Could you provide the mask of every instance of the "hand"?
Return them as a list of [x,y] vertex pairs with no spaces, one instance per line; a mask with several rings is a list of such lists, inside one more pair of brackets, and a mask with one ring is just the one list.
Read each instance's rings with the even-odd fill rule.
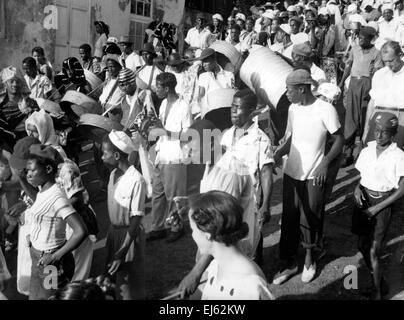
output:
[[12,217],[17,218],[26,210],[27,206],[23,201],[20,201],[18,202],[8,210],[7,214]]
[[381,211],[379,207],[376,205],[374,206],[367,208],[369,209],[364,210],[364,212],[368,217],[370,219],[372,218]]
[[264,225],[268,223],[270,223],[269,222],[271,218],[271,214],[270,210],[267,205],[263,206],[259,209],[259,213],[260,215],[263,219],[263,223]]
[[54,254],[49,253],[45,253],[39,260],[37,266],[41,266],[46,267],[47,265],[51,265],[58,261],[58,260]]
[[325,184],[327,176],[328,168],[328,166],[323,160],[314,172],[313,175],[314,176],[313,183],[314,186],[318,186],[323,187]]
[[178,287],[178,291],[181,292],[180,299],[184,299],[189,296],[193,294],[196,290],[198,288],[199,284],[202,274],[198,274],[194,271],[193,270],[187,275],[186,275],[184,279],[183,279]]
[[362,200],[364,201],[366,200],[362,190],[359,186],[359,185],[355,188],[354,195],[355,199],[357,204],[359,208],[361,208],[363,207],[363,203]]
[[122,264],[122,259],[117,259],[115,260],[107,266],[109,267],[108,272],[109,274],[113,275],[118,271]]

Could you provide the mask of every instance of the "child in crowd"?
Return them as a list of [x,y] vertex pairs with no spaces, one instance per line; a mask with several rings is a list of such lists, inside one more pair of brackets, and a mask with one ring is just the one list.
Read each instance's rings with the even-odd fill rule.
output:
[[404,195],[404,152],[392,141],[398,130],[398,120],[396,116],[387,112],[379,112],[375,118],[376,126],[374,131],[375,141],[369,142],[367,147],[361,151],[355,166],[360,173],[361,179],[354,193],[356,205],[352,218],[352,232],[359,236],[358,246],[371,273],[374,287],[373,295],[373,299],[381,300],[383,292],[386,288],[380,261],[384,242],[391,219],[391,206]]

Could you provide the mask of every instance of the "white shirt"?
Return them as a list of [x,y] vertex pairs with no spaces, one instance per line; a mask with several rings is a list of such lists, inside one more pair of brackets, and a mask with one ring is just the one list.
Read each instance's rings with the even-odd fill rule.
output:
[[274,162],[272,155],[271,142],[268,136],[259,128],[257,123],[254,122],[247,130],[238,129],[234,126],[225,132],[221,140],[221,145],[225,147],[227,152],[231,152],[233,157],[234,157],[247,167],[253,182],[255,184],[257,180],[257,171],[262,169],[264,165]]
[[134,166],[130,166],[124,174],[115,181],[115,177],[117,169],[114,169],[111,173],[108,188],[108,207],[109,217],[112,225],[119,227],[130,226],[130,218],[136,216],[145,216],[145,202],[147,189],[146,188],[146,183],[142,175],[136,169]]
[[220,281],[218,281],[218,265],[216,260],[213,260],[210,264],[207,270],[208,275],[208,279],[202,294],[201,300],[273,300],[274,298],[270,291],[266,280],[258,275],[254,274],[249,275],[229,274],[222,275]]
[[206,28],[199,32],[195,26],[188,31],[187,36],[184,41],[191,47],[195,47],[200,49],[204,49],[203,47],[203,43],[204,43],[210,31]]
[[51,188],[43,192],[39,192],[33,205],[25,211],[25,214],[30,217],[31,224],[30,239],[32,245],[36,250],[45,251],[55,249],[63,245],[66,240],[66,224],[65,219],[70,215],[75,213],[75,211],[69,202],[64,191],[56,182]]
[[329,103],[318,99],[311,105],[307,106],[303,106],[295,104],[291,105],[289,110],[287,127],[285,135],[292,135],[291,148],[286,164],[285,173],[293,179],[303,181],[313,179],[313,173],[321,162],[324,157],[324,153],[327,133],[333,134],[341,127],[337,113],[334,107]]
[[385,43],[390,40],[395,40],[396,35],[398,28],[398,24],[396,20],[397,19],[393,19],[389,22],[385,21],[382,16],[378,21],[379,31],[379,36],[375,43],[375,45],[376,49],[380,50],[384,43]]
[[[146,66],[138,73],[138,77],[148,85],[150,84],[152,92],[156,92],[156,79],[158,75],[162,73],[158,67],[154,66]],[[153,70],[154,68],[154,72]]]
[[404,177],[404,151],[397,147],[397,143],[393,143],[377,157],[376,149],[377,145],[376,141],[368,142],[368,147],[362,150],[355,165],[356,169],[360,172],[361,176],[360,184],[365,187],[373,191],[383,192],[387,192],[398,188],[401,177]]
[[212,72],[205,72],[200,75],[198,81],[198,86],[205,89],[205,94],[202,98],[201,104],[201,108],[202,114],[206,113],[209,109],[208,100],[208,96],[209,92],[220,89],[229,89],[234,88],[235,82],[234,73],[224,70],[220,66],[220,71],[216,75],[216,79]]
[[[103,110],[105,111],[110,108],[110,107],[120,105],[125,95],[125,93],[121,91],[117,83],[118,79],[115,79],[109,78],[103,89],[102,93],[99,98],[99,100],[102,106],[103,106]],[[113,92],[111,91],[114,90]]]
[[45,75],[37,74],[37,76],[33,79],[31,79],[28,75],[24,75],[24,78],[30,91],[31,91],[30,96],[30,98],[34,99],[39,98],[47,99],[47,93],[51,92],[53,88],[51,81]]
[[388,67],[384,67],[375,72],[372,81],[372,88],[370,91],[370,96],[374,101],[376,106],[404,109],[404,92],[403,88],[404,82],[404,66],[398,72],[394,73]]
[[[179,99],[173,104],[169,110],[167,110],[168,102],[166,98],[160,106],[159,117],[165,129],[169,131],[178,133],[186,131],[192,124],[192,117],[190,108],[183,99]],[[157,154],[155,162],[157,164],[178,164],[182,162],[183,156],[179,141],[180,135],[176,139],[165,136],[161,136],[158,141],[156,148]]]
[[120,57],[121,62],[122,61],[125,60],[125,64],[126,68],[130,69],[135,72],[137,69],[145,64],[143,58],[134,52],[133,52],[127,56],[123,53]]
[[292,40],[293,45],[300,44],[305,42],[309,42],[310,41],[308,36],[309,35],[303,32],[300,32],[296,34],[291,34],[290,36],[291,42]]
[[261,23],[263,18],[261,17],[262,18],[258,18],[255,23],[254,30],[259,34],[261,31],[262,26]]
[[316,65],[313,63],[310,69],[311,73],[312,79],[318,82],[320,80],[326,80],[326,76],[324,71]]

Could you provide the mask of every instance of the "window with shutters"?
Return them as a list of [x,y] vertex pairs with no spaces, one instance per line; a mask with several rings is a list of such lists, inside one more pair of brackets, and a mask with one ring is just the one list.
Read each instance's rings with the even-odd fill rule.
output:
[[147,18],[152,18],[152,0],[131,0],[131,14]]

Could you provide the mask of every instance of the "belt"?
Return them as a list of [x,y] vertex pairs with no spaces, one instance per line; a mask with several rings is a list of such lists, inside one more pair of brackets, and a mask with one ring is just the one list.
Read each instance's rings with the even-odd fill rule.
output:
[[395,191],[392,191],[394,190],[385,192],[375,191],[371,190],[365,187],[364,187],[369,196],[371,196],[373,198],[380,198],[387,195],[391,194]]
[[351,78],[360,80],[361,79],[366,79],[364,78],[369,79],[371,78],[368,76],[351,76]]
[[385,110],[399,112],[403,112],[404,110],[404,109],[391,107],[386,107],[376,106],[376,109],[381,110]]

